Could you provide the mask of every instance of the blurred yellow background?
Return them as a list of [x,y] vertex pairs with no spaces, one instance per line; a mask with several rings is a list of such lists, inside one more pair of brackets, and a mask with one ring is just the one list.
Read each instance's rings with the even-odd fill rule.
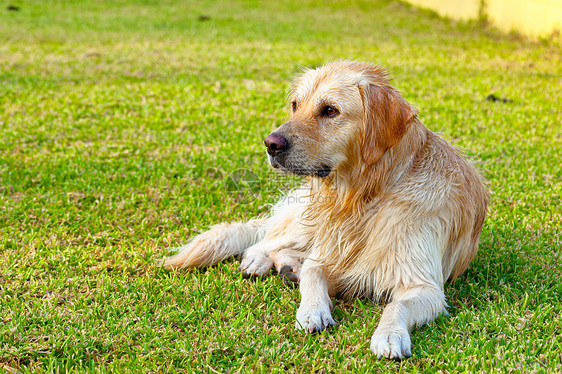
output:
[[459,20],[477,19],[481,16],[486,18],[492,25],[505,32],[515,31],[527,36],[536,37],[552,37],[560,39],[560,32],[562,28],[562,0],[406,0],[411,4],[436,11],[439,15]]

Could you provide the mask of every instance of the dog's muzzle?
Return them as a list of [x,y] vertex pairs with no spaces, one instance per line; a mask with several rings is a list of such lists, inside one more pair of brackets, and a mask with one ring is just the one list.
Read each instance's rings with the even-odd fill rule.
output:
[[330,166],[324,164],[312,166],[298,165],[293,165],[287,162],[288,151],[291,147],[288,139],[280,133],[273,132],[264,140],[264,144],[266,145],[270,163],[275,168],[281,168],[295,175],[307,176],[311,175],[322,178],[328,176],[332,170]]

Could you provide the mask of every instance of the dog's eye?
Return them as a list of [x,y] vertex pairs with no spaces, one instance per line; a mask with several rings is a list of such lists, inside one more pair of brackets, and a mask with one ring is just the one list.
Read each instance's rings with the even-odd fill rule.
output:
[[297,104],[296,101],[294,101],[291,103],[292,111],[295,112],[297,108]]
[[333,117],[337,115],[339,113],[338,110],[333,107],[329,106],[327,106],[323,109],[322,114],[325,116],[329,117]]

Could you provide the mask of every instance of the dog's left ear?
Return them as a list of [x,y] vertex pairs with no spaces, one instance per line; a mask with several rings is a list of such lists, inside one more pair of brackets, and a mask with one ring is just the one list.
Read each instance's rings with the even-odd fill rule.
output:
[[367,84],[358,86],[362,97],[364,110],[363,121],[363,135],[361,147],[362,158],[366,164],[371,165],[377,162],[387,150],[397,144],[407,131],[417,115],[416,111],[400,94],[396,89],[391,86],[384,84],[379,85],[375,84]]

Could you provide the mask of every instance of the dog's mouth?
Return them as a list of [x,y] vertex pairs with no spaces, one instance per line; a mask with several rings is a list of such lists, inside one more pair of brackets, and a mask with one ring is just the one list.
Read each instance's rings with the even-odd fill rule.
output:
[[315,176],[321,178],[325,178],[330,174],[332,170],[329,166],[325,165],[320,165],[322,166],[307,168],[288,168],[284,167],[282,168],[293,174],[301,176]]
[[315,176],[320,178],[324,178],[328,176],[332,172],[332,168],[328,165],[324,164],[303,167],[302,165],[294,166],[286,162],[280,160],[276,157],[269,156],[269,159],[271,166],[277,169],[280,169],[289,173],[300,176]]
[[316,170],[315,175],[318,177],[322,178],[326,177],[330,174],[332,170],[331,167],[327,166],[328,165],[323,165],[322,167]]

